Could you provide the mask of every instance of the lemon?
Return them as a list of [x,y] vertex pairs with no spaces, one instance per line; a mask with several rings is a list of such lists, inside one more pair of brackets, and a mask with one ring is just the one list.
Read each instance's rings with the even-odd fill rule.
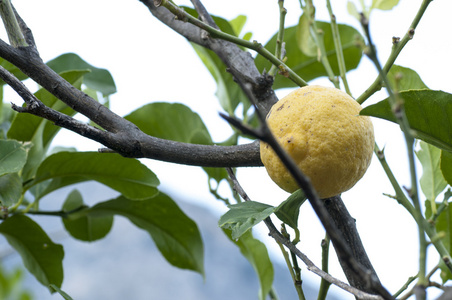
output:
[[[352,97],[338,89],[334,88],[318,86],[307,86],[295,90],[279,101],[273,106],[267,116],[267,122],[271,131],[282,147],[287,151],[304,174],[310,178],[312,184],[320,198],[326,198],[338,195],[350,189],[362,178],[370,163],[374,147],[374,135],[372,122],[369,117],[358,115],[362,107]],[[280,187],[286,191],[291,193],[299,188],[295,181],[268,144],[261,142],[260,147],[261,159],[271,179]]]

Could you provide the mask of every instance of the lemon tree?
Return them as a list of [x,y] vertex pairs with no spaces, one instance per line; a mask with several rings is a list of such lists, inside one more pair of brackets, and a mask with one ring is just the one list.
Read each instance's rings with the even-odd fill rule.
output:
[[[326,198],[338,195],[352,188],[355,184],[365,173],[370,163],[373,154],[374,144],[373,126],[369,117],[358,115],[362,107],[346,93],[334,88],[318,86],[308,86],[296,90],[287,95],[274,105],[267,116],[268,125],[276,138],[285,150],[289,153],[303,173],[310,178],[312,184],[321,198]],[[278,157],[268,144],[261,143],[260,150],[262,161],[269,175],[275,183],[288,192],[292,193],[299,188],[296,183]]]
[[[440,299],[452,299],[446,284],[452,280],[452,212],[451,208],[452,160],[452,95],[445,91],[431,90],[413,69],[393,64],[406,45],[411,40],[431,1],[423,0],[402,37],[393,39],[389,55],[383,65],[378,58],[369,27],[373,10],[391,10],[399,0],[348,1],[347,7],[350,14],[358,19],[358,23],[340,24],[342,16],[334,14],[331,0],[316,8],[313,1],[274,1],[273,8],[279,15],[279,24],[266,43],[254,39],[252,32],[245,32],[247,17],[240,15],[230,20],[210,15],[200,0],[192,0],[193,7],[178,6],[177,0],[140,0],[154,17],[152,22],[136,31],[135,22],[121,22],[121,30],[116,30],[116,40],[139,40],[142,47],[134,47],[134,56],[143,55],[138,64],[128,64],[127,77],[158,74],[158,79],[146,80],[143,93],[153,102],[132,109],[133,96],[127,94],[127,115],[122,117],[110,107],[110,96],[116,92],[116,85],[109,71],[93,66],[74,53],[67,53],[45,63],[34,40],[32,31],[19,15],[25,11],[33,15],[35,2],[17,2],[14,10],[10,0],[2,0],[0,4],[0,13],[9,41],[0,39],[0,99],[6,103],[0,106],[0,235],[22,259],[24,267],[46,288],[68,300],[81,289],[66,290],[63,275],[72,272],[63,267],[64,247],[43,229],[36,215],[61,218],[61,229],[77,240],[95,242],[114,232],[113,222],[118,217],[127,218],[135,227],[148,233],[164,260],[175,267],[192,271],[210,279],[209,265],[204,260],[206,248],[196,221],[182,211],[175,199],[185,195],[160,186],[158,167],[146,163],[150,159],[202,168],[208,180],[208,192],[223,204],[225,213],[219,218],[217,232],[236,246],[255,271],[258,283],[258,300],[278,299],[272,256],[262,240],[272,238],[278,245],[291,278],[282,289],[292,291],[300,299],[326,299],[331,284],[344,289],[351,298],[372,299],[406,299],[415,294],[417,299],[425,300],[431,285],[446,290]],[[416,251],[415,270],[402,270],[387,263],[373,268],[355,225],[366,215],[350,216],[340,194],[353,188],[369,167],[374,150],[373,161],[381,165],[396,194],[386,190],[371,197],[379,200],[387,195],[403,207],[412,227],[418,231],[418,246],[403,249],[407,254]],[[218,139],[196,111],[199,103],[165,103],[153,93],[159,88],[165,88],[163,96],[182,90],[184,99],[194,91],[196,100],[205,98],[206,83],[184,66],[166,42],[146,47],[147,35],[142,34],[142,28],[152,28],[156,36],[161,32],[160,21],[188,40],[216,83],[216,96],[232,134]],[[398,181],[400,170],[392,169],[374,136],[371,117],[384,119],[397,124],[403,133],[407,150],[396,155],[408,162],[410,182],[403,185]],[[275,183],[291,194],[270,206],[268,199],[251,199],[241,184],[240,167],[263,167]],[[312,248],[301,233],[300,209],[308,200],[326,232],[318,251],[322,253],[321,268],[300,251],[305,247]],[[81,188],[68,191],[64,201],[58,201],[53,192],[85,181],[97,181],[119,194],[115,199],[96,200]],[[61,127],[103,145],[100,151],[81,152],[74,148],[53,147],[55,136],[68,134]],[[352,90],[348,75],[351,70],[371,74],[362,60],[367,55],[379,74],[359,95]],[[107,39],[100,55],[116,53],[115,61],[128,62],[133,56],[124,57],[120,47],[111,47],[111,37],[104,31],[119,22],[98,28],[91,26],[92,37]],[[16,293],[18,277],[5,276],[0,267],[0,289],[7,298]],[[330,239],[348,284],[344,283],[341,275],[329,270]],[[253,2],[252,14],[271,1],[241,1],[240,6],[218,1],[215,5],[240,9]],[[304,284],[310,273],[300,271],[303,267],[322,278],[314,296]],[[386,287],[379,281],[376,270],[384,269],[399,277]],[[214,290],[220,296],[234,289],[224,271],[216,269],[226,290]],[[8,85],[24,100],[23,105],[9,104]],[[80,0],[76,6],[93,8],[83,12],[87,16],[94,11],[92,2]],[[255,234],[254,227],[262,222],[270,237]],[[275,89],[294,88],[278,102]],[[160,68],[147,61],[157,48]],[[60,15],[43,8],[46,1],[39,1],[40,16],[50,11],[55,18]],[[124,288],[131,292],[133,282],[126,276]],[[258,14],[266,24],[273,15]],[[435,4],[449,12],[447,1]],[[133,91],[142,89],[138,80],[133,82]],[[394,23],[400,23],[402,14],[395,13]],[[286,22],[288,12],[300,14]],[[87,41],[59,39],[85,45]],[[48,200],[58,207],[46,210]],[[302,184],[300,189],[286,169]],[[79,15],[68,9],[67,18]],[[312,80],[323,80],[322,86],[314,85]],[[79,20],[66,23],[80,27]],[[154,298],[169,298],[161,295],[145,295]],[[173,185],[182,190],[180,179]],[[103,45],[99,44],[90,51],[98,51]],[[383,100],[378,90],[388,93]],[[405,7],[417,5],[405,0]],[[93,273],[88,265],[84,274]],[[315,13],[328,17],[319,20]],[[119,5],[110,0],[109,7]],[[421,163],[422,176],[416,166]],[[72,29],[64,27],[68,36]]]

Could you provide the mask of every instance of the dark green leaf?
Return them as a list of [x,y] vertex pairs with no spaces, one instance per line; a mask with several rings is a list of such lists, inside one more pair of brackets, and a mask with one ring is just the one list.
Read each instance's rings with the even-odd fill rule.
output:
[[0,176],[0,205],[9,207],[17,203],[22,195],[23,188],[22,185],[22,181],[18,173],[11,173]]
[[34,275],[39,282],[45,286],[52,284],[60,288],[63,280],[63,267],[62,262],[64,254],[63,248],[61,245],[53,243],[41,227],[29,218],[23,215],[15,215],[8,218],[0,224],[0,233],[4,235],[8,242],[20,255],[26,268]]
[[[112,227],[113,223],[113,216],[92,217],[92,216],[87,215],[76,219],[63,218],[62,220],[65,228],[73,237],[80,240],[85,241],[91,242],[105,237],[110,231]],[[63,210],[66,212],[70,212],[74,210],[79,209],[84,206],[82,195],[77,191],[77,190],[73,190],[68,196],[63,206]]]
[[244,202],[229,206],[230,210],[222,216],[219,221],[219,225],[221,228],[230,229],[232,230],[232,238],[237,239],[254,226],[269,216],[274,212],[276,208],[272,206],[262,203],[251,201]]
[[441,150],[431,145],[421,141],[420,144],[421,149],[416,152],[418,158],[422,165],[423,172],[420,181],[420,185],[424,194],[428,200],[435,201],[436,197],[446,188],[447,184],[445,180],[441,171],[440,165],[441,159]]
[[[404,106],[407,118],[413,134],[415,137],[433,145],[443,150],[452,151],[452,118],[449,117],[452,115],[452,94],[441,91],[425,90],[412,90],[399,93],[404,102]],[[359,114],[373,116],[395,122],[397,122],[391,110],[388,98],[373,105],[365,107]]]
[[[300,50],[296,41],[297,28],[294,26],[285,29],[286,54],[287,58],[286,64],[302,78],[306,81],[309,81],[322,76],[327,76],[324,66],[317,59],[317,57],[311,57],[306,55]],[[357,30],[350,26],[339,24],[339,28],[345,63],[347,71],[354,69],[358,66],[362,56],[362,50],[357,46],[357,41],[362,40],[362,37]],[[330,24],[325,22],[316,22],[318,28],[324,32],[324,42],[328,59],[335,74],[339,74],[339,70],[338,66],[336,53]],[[276,76],[273,88],[278,89],[286,87],[296,87],[295,83],[283,76]],[[258,54],[255,61],[257,66],[260,71],[266,70],[270,70],[272,64]],[[277,35],[275,34],[264,47],[271,52],[275,51]]]
[[203,254],[203,245],[200,233],[196,224],[188,217],[184,213],[171,198],[161,192],[153,198],[141,201],[132,201],[123,197],[100,203],[80,213],[92,216],[103,216],[120,215],[127,218],[138,227],[147,231],[151,236],[162,254],[168,262],[177,267],[192,270],[204,275]]
[[7,173],[12,173],[21,171],[26,162],[27,158],[27,154],[30,147],[29,146],[14,140],[0,140],[0,176],[1,176]]
[[284,201],[276,208],[275,214],[280,220],[294,229],[297,229],[298,225],[298,219],[300,206],[307,200],[301,188],[293,193]]
[[138,160],[124,157],[117,154],[109,153],[87,152],[60,152],[50,156],[43,161],[37,170],[36,177],[32,184],[39,183],[51,179],[51,183],[39,197],[64,186],[83,181],[94,180],[99,182],[121,193],[130,199],[137,200],[147,199],[155,196],[158,192],[157,188],[159,181],[155,174]]
[[440,165],[442,174],[449,185],[452,185],[452,153],[447,151],[442,151],[441,154],[441,160]]
[[420,89],[428,89],[428,88],[417,73],[412,69],[396,65],[393,65],[387,75],[392,87],[398,90],[399,92],[407,90]]
[[273,284],[274,272],[273,266],[268,254],[266,246],[261,242],[253,237],[251,230],[244,233],[239,239],[235,239],[231,236],[231,232],[228,230],[223,230],[228,236],[239,248],[242,254],[250,263],[253,267],[258,277],[260,283],[259,298],[261,300],[265,300]]
[[72,70],[90,70],[90,73],[85,75],[83,82],[86,86],[90,88],[100,92],[105,96],[111,95],[116,92],[116,87],[113,79],[109,71],[104,69],[97,68],[89,64],[82,59],[77,55],[73,53],[68,53],[60,56],[52,60],[47,63],[48,66],[58,73],[65,71]]
[[175,103],[174,104],[161,102],[146,104],[124,118],[134,123],[144,132],[149,135],[160,138],[181,142],[190,143],[211,144],[212,142],[210,135],[200,116],[183,104]]
[[[157,102],[148,104],[136,110],[124,118],[136,124],[143,132],[149,135],[160,138],[170,140],[187,143],[200,144],[213,144],[212,140],[207,128],[198,114],[194,112],[188,107],[182,104],[174,103]],[[210,178],[214,179],[218,182],[227,177],[225,170],[217,168],[203,168]]]

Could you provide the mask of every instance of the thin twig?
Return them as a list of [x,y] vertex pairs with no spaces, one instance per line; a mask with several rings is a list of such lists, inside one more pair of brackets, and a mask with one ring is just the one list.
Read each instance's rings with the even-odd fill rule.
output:
[[[395,62],[398,56],[407,43],[414,37],[415,30],[426,10],[428,6],[433,0],[424,0],[421,5],[409,28],[402,39],[397,38],[393,39],[393,45],[392,50],[385,64],[382,69],[383,69],[384,74],[387,74]],[[361,104],[365,101],[376,92],[381,89],[382,85],[382,80],[379,73],[377,77],[367,90],[355,100]]]
[[368,19],[361,13],[361,21],[368,43],[368,51],[365,52],[366,54],[374,64],[381,78],[385,85],[389,96],[388,100],[395,117],[403,132],[405,138],[409,161],[409,166],[411,181],[411,186],[408,191],[414,206],[414,217],[418,227],[419,244],[420,248],[419,255],[419,277],[416,292],[420,299],[425,299],[425,287],[427,286],[426,271],[426,255],[428,244],[426,240],[424,221],[417,186],[418,178],[417,180],[416,167],[414,153],[414,138],[411,133],[410,125],[406,116],[402,100],[401,101],[393,91],[390,82],[381,66],[377,56],[375,45],[373,44],[370,32]]
[[[275,56],[282,61],[284,60],[284,55],[282,50],[284,49],[283,44],[284,46],[284,41],[285,21],[285,17],[287,13],[287,11],[284,7],[284,0],[278,0],[279,12],[280,17],[279,20],[279,28],[277,36],[276,43]],[[275,76],[278,69],[277,65],[272,64],[272,66],[268,74],[272,76]]]

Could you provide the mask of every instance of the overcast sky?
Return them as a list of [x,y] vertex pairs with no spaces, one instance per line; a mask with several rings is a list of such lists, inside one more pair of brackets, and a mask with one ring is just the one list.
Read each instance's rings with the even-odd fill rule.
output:
[[[201,115],[215,141],[222,141],[232,132],[218,114],[221,109],[215,97],[215,83],[190,46],[185,40],[157,21],[138,0],[132,1],[106,0],[90,1],[86,0],[72,1],[53,0],[27,1],[16,0],[13,4],[33,31],[41,56],[46,61],[66,52],[75,52],[92,65],[108,69],[114,77],[118,90],[111,98],[111,108],[120,115],[125,115],[148,102],[157,101],[179,102],[187,104],[193,110]],[[343,199],[350,212],[357,220],[358,228],[367,251],[384,285],[394,293],[411,276],[417,273],[417,235],[412,219],[395,201],[385,197],[381,193],[394,193],[378,162],[374,159],[368,173],[352,190],[343,194]],[[452,27],[450,13],[452,6],[451,1],[437,0],[432,2],[412,41],[407,46],[396,63],[416,70],[429,88],[452,92],[450,71],[452,67],[450,56],[452,48],[449,31]],[[230,19],[242,14],[249,16],[244,30],[253,32],[253,38],[264,43],[275,33],[278,26],[278,10],[277,1],[250,1],[237,0],[221,1],[209,0],[203,2],[210,12]],[[210,207],[219,214],[225,210],[208,192],[204,173],[198,168],[182,166],[146,160],[147,164],[156,172],[164,188],[192,194],[201,203]],[[418,0],[401,0],[399,5],[390,12],[375,11],[371,18],[371,30],[380,57],[383,62],[390,53],[392,36],[403,36],[422,1]],[[409,186],[407,160],[402,137],[397,126],[378,120],[374,120],[377,144],[386,148],[388,162],[402,183]],[[271,182],[263,168],[248,168],[239,170],[239,180],[253,200],[276,204],[288,196]],[[301,250],[320,266],[320,242],[324,234],[309,206],[305,205],[301,215],[302,237]],[[374,80],[376,73],[373,66],[364,57],[358,69],[348,76],[353,94],[357,97]],[[63,130],[56,143],[68,146],[77,146],[80,150],[95,151],[99,145]],[[348,15],[345,9],[346,1],[331,1],[339,23],[347,23],[358,28],[358,22]],[[288,25],[295,25],[301,12],[297,0],[286,1]],[[315,1],[319,18],[326,20],[327,13],[324,1]],[[331,269],[334,275],[343,278],[339,266],[335,263]],[[373,103],[384,98],[386,94],[380,93],[368,103]],[[319,79],[316,84],[331,85],[326,79]],[[437,260],[436,256],[431,259],[430,266],[436,265]],[[269,241],[264,229],[261,234],[262,239]],[[178,4],[190,5],[189,1],[174,1]],[[278,90],[278,95],[283,96],[289,92]]]

